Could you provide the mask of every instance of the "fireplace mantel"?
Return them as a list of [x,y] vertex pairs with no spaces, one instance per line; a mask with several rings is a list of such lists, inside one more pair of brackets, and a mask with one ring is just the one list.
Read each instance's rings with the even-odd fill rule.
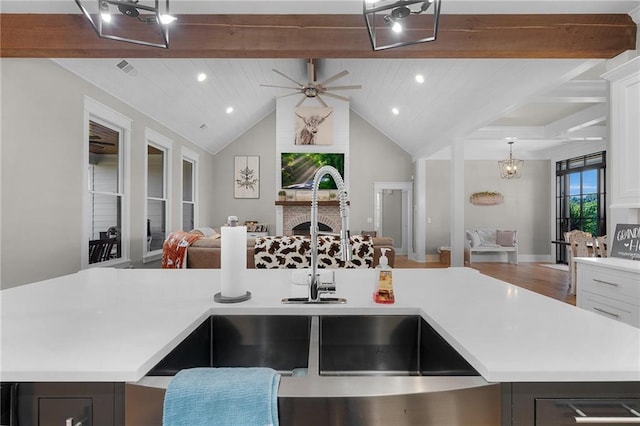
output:
[[[311,207],[311,200],[307,201],[275,201],[275,205],[280,206],[306,206]],[[335,201],[317,201],[318,206],[334,206],[338,207],[340,203],[336,199]],[[347,200],[347,205],[351,204]]]

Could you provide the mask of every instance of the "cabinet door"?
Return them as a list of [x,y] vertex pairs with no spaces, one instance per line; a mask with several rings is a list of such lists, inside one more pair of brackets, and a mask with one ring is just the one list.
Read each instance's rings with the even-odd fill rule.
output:
[[38,426],[91,426],[95,423],[93,421],[92,398],[41,398],[38,402]]
[[124,384],[118,383],[17,383],[18,425],[41,426],[121,426],[124,422]]

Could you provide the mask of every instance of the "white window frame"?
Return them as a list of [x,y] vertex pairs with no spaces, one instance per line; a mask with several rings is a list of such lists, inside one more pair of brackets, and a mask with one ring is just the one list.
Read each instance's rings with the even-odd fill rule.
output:
[[[130,256],[130,148],[132,125],[132,119],[100,103],[85,95],[84,101],[83,128],[83,160],[82,164],[83,186],[83,221],[82,240],[80,246],[81,269],[95,267],[116,266],[131,263]],[[119,160],[118,194],[122,198],[121,227],[120,234],[121,254],[120,258],[93,264],[89,264],[89,254],[88,245],[91,235],[89,230],[91,221],[89,214],[90,209],[89,172],[88,168],[89,162],[89,121],[93,121],[111,128],[120,133]]]
[[[159,259],[162,255],[162,249],[149,251],[146,242],[146,236],[148,212],[148,200],[164,201],[165,209],[165,229],[167,233],[171,230],[171,188],[170,184],[171,180],[171,156],[173,145],[173,141],[165,136],[149,128],[145,128],[145,138],[146,142],[145,149],[144,165],[145,173],[145,199],[143,221],[143,227],[145,238],[145,242],[143,245],[143,263]],[[163,151],[163,193],[161,198],[153,197],[149,197],[148,186],[148,147],[150,146]]]
[[[189,203],[193,205],[194,219],[194,228],[198,227],[199,220],[198,209],[199,172],[199,154],[198,154],[182,146],[181,169],[181,188],[180,221],[180,229],[182,229],[184,225],[184,204]],[[184,202],[184,183],[182,179],[184,175],[183,167],[184,161],[192,162],[192,202]]]

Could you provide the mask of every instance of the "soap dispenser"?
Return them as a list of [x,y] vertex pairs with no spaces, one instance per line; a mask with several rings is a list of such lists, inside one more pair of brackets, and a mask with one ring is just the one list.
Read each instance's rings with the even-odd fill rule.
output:
[[395,302],[395,298],[393,289],[392,272],[392,268],[389,266],[386,252],[390,250],[389,248],[381,248],[381,255],[378,264],[375,269],[375,273],[376,287],[373,296],[373,298],[376,303],[387,304],[392,304]]

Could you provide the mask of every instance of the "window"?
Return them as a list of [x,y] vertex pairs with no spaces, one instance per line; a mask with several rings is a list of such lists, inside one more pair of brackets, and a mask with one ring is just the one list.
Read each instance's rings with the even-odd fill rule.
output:
[[145,222],[146,236],[145,255],[154,254],[160,254],[169,226],[169,194],[170,149],[172,145],[172,141],[149,129],[146,129],[147,149],[147,155],[146,159],[147,169],[146,190],[147,196]]
[[[606,152],[596,153],[561,161],[556,163],[556,239],[564,240],[564,233],[576,229],[591,233],[594,237],[606,234]],[[556,261],[567,263],[565,247],[558,246],[556,254]]]
[[130,120],[86,97],[85,101],[86,145],[86,195],[85,199],[86,215],[84,241],[89,241],[82,253],[82,264],[86,266],[92,264],[117,263],[128,258],[128,227],[127,216],[128,208],[127,185],[127,166],[125,152],[130,130]]
[[198,155],[183,148],[182,171],[182,229],[185,231],[190,231],[196,227],[197,220],[196,216],[197,208],[197,184],[196,180],[197,164]]

